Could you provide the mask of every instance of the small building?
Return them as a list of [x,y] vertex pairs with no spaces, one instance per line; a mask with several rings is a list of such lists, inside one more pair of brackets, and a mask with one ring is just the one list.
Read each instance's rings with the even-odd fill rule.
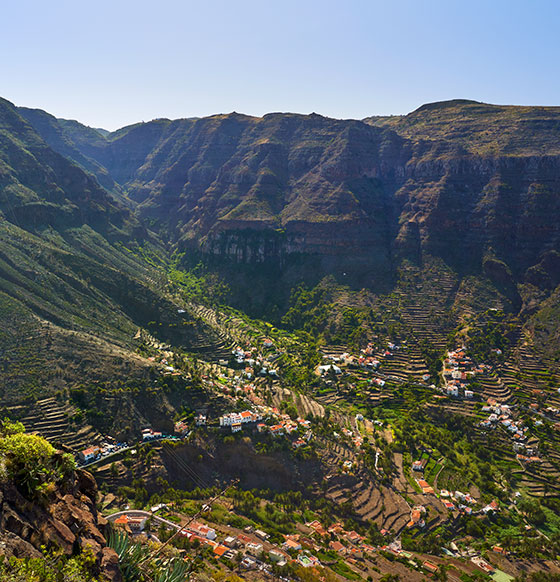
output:
[[302,567],[306,568],[318,566],[320,565],[320,561],[314,556],[301,553],[303,554],[299,554],[297,560]]
[[197,522],[193,522],[189,527],[189,529],[198,535],[209,540],[216,540],[216,533],[214,529],[201,523]]
[[345,538],[349,541],[354,544],[359,544],[364,539],[361,535],[354,531],[349,531],[345,536]]
[[423,566],[428,572],[433,573],[437,572],[438,570],[438,566],[427,560],[423,562]]
[[100,447],[94,446],[81,450],[78,455],[83,462],[89,462],[95,459],[101,452]]
[[174,426],[174,430],[175,434],[177,434],[183,436],[189,431],[189,425],[184,421],[177,421]]
[[256,559],[250,556],[245,556],[241,562],[241,566],[245,568],[246,569],[252,569],[256,567],[257,563]]
[[329,544],[329,548],[334,551],[342,555],[346,554],[346,547],[341,543],[337,540],[335,541],[331,541]]
[[457,386],[447,386],[446,392],[447,390],[447,395],[450,396],[457,397],[459,394],[458,390],[459,390]]
[[230,551],[227,547],[221,544],[217,544],[213,549],[213,553],[218,557],[225,557],[225,554]]
[[260,543],[249,542],[251,543],[246,544],[246,550],[252,555],[256,557],[257,556],[263,551],[263,545]]
[[321,375],[325,375],[331,371],[338,375],[342,373],[342,369],[337,366],[333,364],[329,364],[325,365],[319,365],[318,370]]
[[162,433],[158,431],[154,431],[150,428],[143,429],[142,436],[143,441],[149,441],[157,439],[162,438]]
[[299,541],[294,540],[290,538],[288,538],[282,545],[283,549],[288,550],[293,550],[298,551],[302,549],[302,547]]

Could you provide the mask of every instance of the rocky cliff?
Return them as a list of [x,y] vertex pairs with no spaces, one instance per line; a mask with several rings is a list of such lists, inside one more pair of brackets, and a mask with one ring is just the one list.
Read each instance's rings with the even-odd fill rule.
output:
[[[315,115],[271,114],[256,118],[234,113],[201,119],[161,120],[136,125],[105,136],[84,132],[73,146],[103,167],[136,204],[136,213],[180,248],[194,250],[206,259],[249,264],[273,263],[281,270],[299,261],[304,272],[311,264],[319,276],[325,273],[359,278],[360,284],[373,286],[378,279],[390,280],[402,258],[420,262],[425,254],[439,256],[457,271],[482,273],[484,261],[489,257],[504,262],[516,281],[523,281],[527,270],[541,261],[546,253],[560,247],[560,233],[556,218],[560,209],[560,108],[501,107],[466,101],[454,101],[427,105],[405,117],[336,120]],[[53,134],[43,128],[43,137],[57,148]],[[31,123],[38,114],[23,110]]]
[[[121,578],[117,553],[107,546],[105,534],[108,523],[96,510],[97,487],[96,482],[90,474],[82,470],[77,470],[70,475],[67,475],[63,482],[50,486],[48,492],[39,499],[28,495],[15,481],[3,475],[0,481],[0,555],[18,558],[42,558],[49,564],[53,555],[68,557],[75,556],[86,552],[92,556],[92,562],[89,567],[90,573],[97,576],[102,575],[114,582],[119,582]],[[53,565],[58,560],[53,559]]]

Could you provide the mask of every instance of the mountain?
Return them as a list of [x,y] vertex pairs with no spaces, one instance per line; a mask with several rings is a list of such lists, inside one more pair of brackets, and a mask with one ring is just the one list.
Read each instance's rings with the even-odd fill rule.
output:
[[[473,579],[475,559],[517,577],[545,568],[553,580],[558,570],[560,442],[558,430],[560,370],[559,108],[507,107],[457,100],[425,105],[406,116],[343,120],[275,112],[260,118],[235,113],[199,119],[160,119],[108,132],[0,101],[0,414],[22,422],[0,422],[0,544],[17,559],[0,562],[0,574],[19,574],[33,555],[44,577],[103,573],[122,579],[185,580],[189,569],[203,567],[200,580],[248,572],[261,539],[258,561],[296,535],[306,551],[285,566],[257,565],[287,579],[308,579],[314,555],[323,566],[316,579],[386,579],[386,575],[418,580],[451,567]],[[168,551],[155,561],[153,550],[194,515],[221,539],[253,532],[255,543],[237,556],[222,547],[200,550],[203,539],[176,537],[165,547],[179,558],[171,571]],[[106,511],[122,509],[130,517],[148,516],[149,537],[111,534],[93,501]],[[98,493],[89,474],[74,470],[68,451],[97,458],[87,465],[101,485]],[[474,558],[467,564],[455,559],[457,546]],[[118,512],[111,519],[127,528],[130,520]]]
[[[3,407],[53,394],[75,384],[102,381],[122,383],[123,376],[131,383],[152,384],[150,362],[135,353],[139,343],[133,336],[150,321],[161,323],[178,311],[155,264],[164,253],[158,238],[146,229],[125,204],[101,187],[95,177],[50,147],[8,101],[0,103],[0,329],[0,349],[3,373],[0,382],[0,400]],[[188,336],[179,329],[176,338]]]
[[[524,280],[527,270],[541,262],[546,253],[560,247],[558,216],[560,109],[551,107],[505,107],[462,101],[428,104],[404,117],[335,120],[316,115],[272,114],[257,118],[232,113],[202,119],[158,120],[131,126],[103,137],[83,127],[73,147],[102,165],[136,204],[136,214],[178,247],[199,253],[207,260],[223,259],[244,264],[273,262],[281,271],[299,260],[298,277],[313,272],[317,281],[326,272],[371,288],[381,281],[391,281],[402,258],[420,262],[425,255],[438,256],[461,273],[488,271],[503,286]],[[43,127],[36,127],[56,150],[55,135]]]

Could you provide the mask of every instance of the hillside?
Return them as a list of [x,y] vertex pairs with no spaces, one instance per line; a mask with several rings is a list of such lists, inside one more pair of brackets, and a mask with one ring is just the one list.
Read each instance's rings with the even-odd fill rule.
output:
[[[555,108],[514,108],[459,101],[429,104],[405,117],[335,120],[319,116],[276,113],[257,118],[234,113],[199,119],[158,119],[109,133],[0,100],[0,416],[22,421],[0,425],[0,524],[7,533],[0,541],[20,560],[0,564],[0,575],[43,567],[43,578],[75,568],[82,577],[104,571],[127,582],[162,580],[237,580],[422,580],[428,575],[469,582],[494,571],[506,581],[545,570],[553,577],[559,572],[560,377],[559,334],[560,234],[560,157]],[[90,477],[43,439],[68,452],[99,481],[99,493]],[[49,453],[20,467],[13,459],[29,450]],[[44,545],[63,554],[56,563],[35,554]],[[94,556],[82,550],[94,540]],[[100,507],[113,525],[105,528]]]
[[[560,133],[560,114],[556,108],[503,107],[459,101],[427,105],[405,117],[367,119],[363,122],[328,119],[317,115],[271,114],[259,119],[233,113],[194,120],[158,120],[125,128],[105,137],[104,141],[82,127],[82,135],[73,146],[102,165],[137,204],[136,213],[179,247],[201,252],[206,261],[226,260],[244,264],[273,264],[284,273],[299,262],[298,277],[333,273],[338,279],[368,287],[391,282],[402,258],[420,262],[425,254],[443,258],[455,271],[481,273],[484,259],[489,256],[505,262],[516,282],[551,249],[558,248],[559,172],[557,144]],[[52,132],[38,128],[55,148]]]
[[135,352],[142,341],[136,333],[151,321],[158,329],[151,330],[165,342],[172,334],[178,344],[188,343],[192,334],[187,326],[176,331],[166,325],[178,314],[175,299],[167,287],[167,280],[158,266],[164,259],[163,245],[146,229],[126,206],[100,186],[97,180],[47,145],[9,102],[1,101],[0,107],[0,351],[2,355],[1,402],[3,407],[16,405],[67,390],[73,386],[91,382],[107,382],[109,386],[122,385],[124,378],[143,387],[152,382],[152,363]]

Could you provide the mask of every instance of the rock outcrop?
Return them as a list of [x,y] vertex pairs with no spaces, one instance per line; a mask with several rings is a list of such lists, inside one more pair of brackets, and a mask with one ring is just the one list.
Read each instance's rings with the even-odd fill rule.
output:
[[91,551],[96,559],[96,571],[113,582],[121,582],[121,577],[116,552],[107,546],[105,535],[107,520],[96,511],[97,485],[92,475],[83,470],[76,470],[75,476],[40,501],[26,498],[11,481],[0,482],[0,548],[3,555],[19,557],[42,557],[41,547],[59,551],[68,556],[87,550]]
[[[489,254],[506,263],[518,283],[526,271],[541,261],[544,253],[560,247],[560,228],[555,220],[560,210],[560,108],[501,107],[460,100],[426,105],[407,116],[358,120],[334,120],[317,115],[271,114],[258,118],[233,113],[200,119],[157,120],[128,127],[107,136],[96,134],[59,122],[78,152],[104,167],[136,203],[137,214],[180,248],[195,251],[207,259],[246,264],[275,263],[281,270],[296,260],[310,259],[319,275],[327,273],[359,274],[364,286],[381,277],[390,279],[402,258],[419,262],[424,254],[439,256],[458,272],[482,273],[484,258]],[[21,111],[55,149],[60,135],[37,122],[38,112]]]

